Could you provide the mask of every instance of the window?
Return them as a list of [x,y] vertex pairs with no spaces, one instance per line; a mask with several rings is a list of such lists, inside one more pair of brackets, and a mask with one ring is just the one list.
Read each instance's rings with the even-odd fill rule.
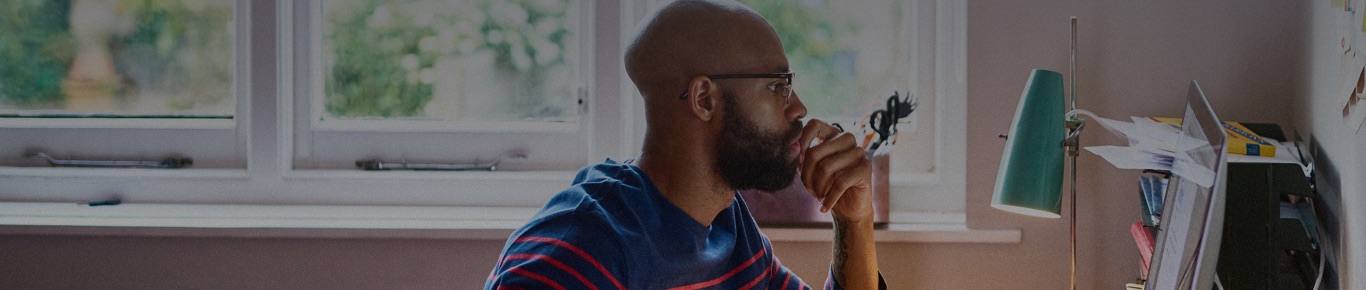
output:
[[140,1],[6,1],[0,4],[0,98],[0,144],[0,166],[38,166],[46,163],[33,155],[41,152],[60,159],[98,159],[157,160],[170,156],[190,157],[201,168],[245,168],[245,141],[239,137],[241,104],[239,97],[248,75],[245,70],[246,46],[237,41],[246,31],[241,11],[246,1]]
[[354,169],[358,160],[382,160],[393,162],[485,163],[503,156],[524,156],[499,165],[508,170],[574,170],[586,163],[588,143],[584,119],[590,80],[585,64],[592,60],[582,54],[590,29],[580,23],[589,8],[588,1],[560,0],[532,1],[460,1],[394,0],[390,1],[300,1],[293,5],[294,36],[283,41],[294,41],[293,74],[306,81],[293,83],[294,147],[294,169]]
[[[638,95],[624,73],[620,55],[641,18],[664,1],[528,0],[322,0],[216,2],[218,1],[107,1],[126,26],[102,25],[107,31],[115,83],[136,83],[135,89],[98,87],[117,93],[94,109],[67,106],[72,85],[64,85],[77,52],[70,20],[77,9],[68,1],[6,1],[0,20],[0,54],[28,53],[21,74],[0,66],[0,159],[0,200],[69,201],[119,197],[128,202],[538,207],[568,184],[577,168],[611,158],[621,160],[638,156],[645,120]],[[901,139],[893,155],[893,210],[898,212],[963,213],[963,4],[950,1],[875,1],[836,5],[821,1],[743,0],[771,18],[789,45],[787,51],[798,77],[795,84],[816,117],[850,123],[883,103],[893,91],[918,96],[920,108],[901,128]],[[175,170],[50,168],[22,155],[30,147],[75,157],[131,157],[157,159],[171,153],[194,157],[192,168]],[[496,172],[370,171],[357,169],[357,161],[432,163],[485,163],[501,156],[525,156],[504,161]],[[893,214],[894,221],[917,221]]]
[[6,64],[0,77],[0,106],[6,117],[34,117],[95,115],[231,118],[234,112],[233,80],[233,26],[234,5],[230,2],[135,1],[9,1],[4,4],[6,20],[1,24],[7,35],[0,43],[4,53],[0,55],[0,63]]

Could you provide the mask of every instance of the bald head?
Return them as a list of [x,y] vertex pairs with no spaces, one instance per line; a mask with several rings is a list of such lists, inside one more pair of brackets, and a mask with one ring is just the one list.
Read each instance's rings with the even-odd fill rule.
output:
[[781,43],[773,29],[761,16],[751,9],[735,1],[681,0],[671,3],[657,12],[647,21],[628,46],[624,60],[628,75],[645,97],[647,106],[662,98],[675,97],[686,89],[689,78],[701,75],[748,73],[771,73],[786,69],[786,60],[782,50]]
[[[644,97],[646,126],[645,136],[638,164],[651,178],[662,194],[702,224],[710,224],[719,211],[730,205],[737,188],[761,188],[753,184],[790,184],[796,168],[792,143],[799,135],[805,108],[795,93],[775,98],[777,78],[741,78],[734,75],[790,72],[781,43],[773,28],[756,12],[734,1],[706,0],[680,0],[671,3],[648,18],[627,48],[624,61],[629,76]],[[707,77],[720,74],[731,75],[728,79]]]

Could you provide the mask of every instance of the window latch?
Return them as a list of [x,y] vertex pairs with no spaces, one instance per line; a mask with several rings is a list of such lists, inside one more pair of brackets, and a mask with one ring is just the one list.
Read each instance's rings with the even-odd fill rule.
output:
[[112,161],[96,160],[56,159],[45,153],[36,153],[30,156],[46,160],[52,167],[87,167],[110,168],[151,168],[174,169],[184,168],[192,165],[192,159],[184,157],[170,157],[157,161]]
[[496,171],[501,161],[526,159],[526,155],[522,154],[513,154],[511,155],[503,155],[487,163],[444,164],[440,163],[410,163],[406,161],[394,162],[386,162],[378,159],[362,160],[356,161],[356,166],[361,169],[374,171],[383,170],[404,170],[427,171]]

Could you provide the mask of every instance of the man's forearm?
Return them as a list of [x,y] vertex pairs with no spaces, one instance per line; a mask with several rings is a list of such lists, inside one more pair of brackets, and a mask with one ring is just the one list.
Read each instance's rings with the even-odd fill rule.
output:
[[835,233],[833,257],[832,275],[838,284],[847,289],[878,289],[878,271],[872,219],[861,222],[841,221],[837,219],[835,223]]

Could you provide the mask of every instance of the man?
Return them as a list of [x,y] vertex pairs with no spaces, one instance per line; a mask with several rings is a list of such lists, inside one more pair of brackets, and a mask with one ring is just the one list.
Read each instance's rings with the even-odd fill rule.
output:
[[770,243],[760,232],[737,191],[744,189],[776,190],[788,185],[800,170],[802,182],[836,220],[833,259],[825,288],[874,289],[883,284],[877,268],[873,238],[870,163],[851,135],[816,119],[801,125],[807,110],[791,87],[791,71],[775,30],[750,8],[731,1],[677,1],[661,9],[648,21],[626,50],[625,69],[645,100],[647,128],[642,154],[635,164],[610,161],[580,170],[572,187],[558,194],[526,225],[511,236],[485,287],[491,289],[515,288],[556,289],[734,289],[749,288],[782,289],[806,288],[802,280],[796,277],[774,257]]

